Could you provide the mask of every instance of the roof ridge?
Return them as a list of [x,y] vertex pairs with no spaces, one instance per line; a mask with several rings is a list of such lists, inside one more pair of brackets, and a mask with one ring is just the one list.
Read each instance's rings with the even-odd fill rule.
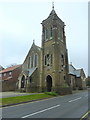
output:
[[16,66],[9,67],[0,71],[0,73],[2,73],[12,71],[17,68],[21,66],[23,64],[18,64],[20,65],[14,65]]

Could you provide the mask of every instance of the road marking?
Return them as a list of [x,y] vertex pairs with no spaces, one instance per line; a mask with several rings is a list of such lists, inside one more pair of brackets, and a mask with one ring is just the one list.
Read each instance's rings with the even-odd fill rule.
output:
[[80,120],[83,120],[90,112],[89,110],[85,115],[84,114]]
[[37,112],[31,114],[21,117],[22,118],[26,118],[40,113],[44,112],[48,110],[50,110],[54,108],[59,107],[61,105],[58,105],[51,107]]
[[77,98],[73,100],[68,101],[71,102],[81,99],[81,97]]

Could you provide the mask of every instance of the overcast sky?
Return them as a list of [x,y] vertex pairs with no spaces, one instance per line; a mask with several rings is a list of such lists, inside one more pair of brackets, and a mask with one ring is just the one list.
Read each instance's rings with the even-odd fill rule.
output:
[[[0,54],[0,65],[3,65],[1,66],[6,67],[14,63],[18,64],[22,64],[33,42],[33,38],[35,40],[35,44],[39,46],[41,46],[41,41],[42,27],[41,22],[48,17],[48,16],[52,9],[52,1],[50,0],[42,2],[40,1],[36,2],[35,0],[31,2],[1,2],[0,5],[0,51],[2,51]],[[54,4],[57,15],[64,21],[66,26],[65,29],[66,39],[68,52],[69,64],[71,61],[75,68],[83,68],[87,76],[88,72],[88,2],[65,2],[55,1]]]

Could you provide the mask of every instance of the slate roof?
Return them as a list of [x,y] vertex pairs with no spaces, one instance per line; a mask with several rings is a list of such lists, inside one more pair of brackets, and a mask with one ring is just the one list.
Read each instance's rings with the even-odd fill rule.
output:
[[9,77],[8,77],[2,80],[8,80],[12,79],[12,76],[11,76]]
[[54,20],[55,18],[55,20],[58,19],[64,24],[64,22],[59,18],[54,9],[53,8],[49,15],[46,19],[42,21],[42,24],[46,21],[51,18]]
[[28,69],[29,75],[30,77],[32,75],[37,68],[38,67],[34,67],[30,69]]
[[80,77],[81,69],[75,69],[73,65],[71,63],[69,66],[69,74],[75,75],[76,77]]
[[35,45],[40,52],[41,50],[41,48],[39,46]]
[[24,72],[26,76],[29,75],[29,77],[34,73],[37,68],[38,67],[35,67],[28,69],[24,71]]

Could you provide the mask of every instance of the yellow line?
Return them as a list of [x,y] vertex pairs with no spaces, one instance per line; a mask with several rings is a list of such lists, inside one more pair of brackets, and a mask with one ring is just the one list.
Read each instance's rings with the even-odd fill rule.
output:
[[84,114],[80,120],[84,120],[82,119],[85,118],[90,112],[89,110],[85,115]]

